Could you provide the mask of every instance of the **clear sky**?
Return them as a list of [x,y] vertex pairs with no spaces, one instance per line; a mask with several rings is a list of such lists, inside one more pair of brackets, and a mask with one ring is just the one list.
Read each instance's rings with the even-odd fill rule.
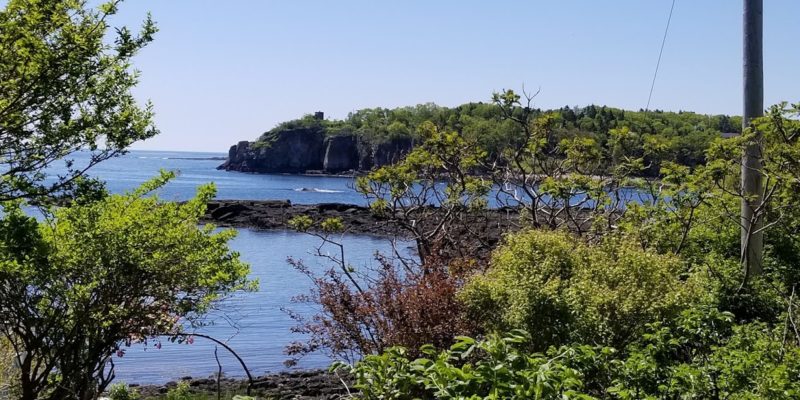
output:
[[[224,152],[236,140],[253,139],[279,122],[319,110],[334,118],[343,118],[352,110],[368,107],[392,107],[431,102],[451,107],[469,101],[488,101],[492,92],[506,88],[542,88],[536,105],[545,108],[594,103],[637,110],[645,106],[671,0],[495,0],[491,1],[265,0],[128,0],[112,23],[137,26],[148,10],[161,28],[154,41],[134,62],[142,74],[136,97],[153,101],[162,134],[133,148]],[[734,114],[741,114],[741,0],[677,0],[651,108]],[[800,53],[797,42],[800,32],[800,0],[764,0],[765,104],[781,101],[800,101]]]

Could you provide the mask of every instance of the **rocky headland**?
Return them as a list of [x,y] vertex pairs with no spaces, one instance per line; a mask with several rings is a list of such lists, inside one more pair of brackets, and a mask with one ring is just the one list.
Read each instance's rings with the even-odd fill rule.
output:
[[229,148],[227,160],[217,169],[243,172],[264,173],[313,173],[336,174],[364,171],[396,162],[411,150],[414,144],[411,138],[403,137],[391,138],[379,141],[370,141],[361,136],[348,133],[329,135],[322,127],[300,127],[269,132],[256,141],[241,141]]

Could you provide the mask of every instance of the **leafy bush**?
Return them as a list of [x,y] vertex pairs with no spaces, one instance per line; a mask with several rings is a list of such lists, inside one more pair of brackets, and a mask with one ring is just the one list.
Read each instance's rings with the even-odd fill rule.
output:
[[109,392],[109,398],[112,400],[135,400],[139,399],[139,394],[135,389],[129,388],[127,384],[122,382],[111,385]]
[[328,270],[323,274],[315,274],[301,260],[290,260],[293,266],[310,277],[315,285],[310,294],[296,297],[296,301],[318,305],[321,311],[311,319],[298,314],[289,313],[299,324],[292,330],[309,336],[309,341],[292,343],[287,349],[289,355],[299,357],[312,352],[322,350],[341,359],[351,360],[363,355],[380,352],[392,346],[408,346],[413,355],[417,355],[416,348],[427,343],[442,348],[449,346],[453,341],[454,335],[474,332],[474,323],[464,318],[463,307],[456,297],[463,280],[459,274],[449,271],[470,268],[455,261],[448,264],[429,262],[425,273],[411,273],[403,270],[385,257],[378,257],[379,266],[367,274],[372,274],[373,278],[358,274],[348,265],[341,264]]
[[684,312],[671,327],[657,323],[649,325],[647,334],[643,336],[641,341],[631,347],[627,359],[616,362],[615,385],[608,390],[621,399],[658,398],[713,398],[760,399],[793,399],[800,395],[800,350],[796,339],[785,336],[782,327],[777,329],[761,322],[739,325],[735,325],[733,314],[720,312],[714,309],[703,311],[695,309]]
[[192,395],[189,388],[189,381],[182,380],[178,382],[176,387],[169,389],[165,397],[166,400],[192,400]]
[[[467,337],[460,337],[450,349],[440,352],[432,346],[425,346],[420,350],[426,356],[412,361],[407,358],[407,351],[400,347],[394,347],[379,355],[370,355],[350,369],[356,381],[355,388],[360,389],[363,399],[401,399],[424,398],[459,399],[532,399],[555,398],[587,399],[592,398],[583,393],[584,377],[582,370],[592,370],[592,366],[604,363],[613,352],[609,349],[581,346],[570,348],[553,348],[545,354],[524,352],[531,338],[524,331],[515,331],[505,336],[491,335],[485,340],[478,341]],[[342,368],[344,364],[337,364],[333,368]]]
[[461,292],[460,297],[464,302],[471,317],[491,329],[502,331],[518,328],[522,328],[534,333],[533,342],[538,349],[561,341],[570,334],[574,319],[563,297],[575,265],[574,253],[578,246],[576,240],[564,232],[547,233],[531,230],[528,234],[508,235],[502,247],[494,252],[490,268],[485,274],[474,277]]
[[504,331],[521,328],[531,332],[533,347],[538,350],[575,341],[587,343],[600,343],[622,347],[638,336],[647,322],[668,319],[676,315],[699,297],[697,283],[692,279],[682,279],[684,267],[678,258],[645,250],[622,238],[609,238],[597,245],[585,244],[567,233],[534,230],[507,236],[503,245],[494,252],[491,266],[485,274],[473,277],[460,295],[472,317],[492,330]]
[[704,261],[703,265],[712,278],[708,282],[708,297],[711,306],[734,313],[739,323],[755,321],[774,323],[779,321],[786,308],[786,299],[781,295],[785,285],[772,273],[750,278],[747,285],[743,285],[742,268],[738,259],[725,258],[710,254]]
[[579,345],[551,347],[544,353],[528,353],[530,337],[520,330],[501,336],[492,334],[482,341],[461,336],[449,350],[439,352],[431,346],[422,347],[424,357],[411,360],[404,348],[391,348],[382,354],[368,356],[352,367],[338,364],[333,367],[350,369],[364,399],[613,399],[796,399],[800,394],[800,349],[796,340],[784,336],[782,331],[761,323],[735,325],[733,315],[713,309],[691,309],[685,311],[668,326],[661,323],[648,324],[645,334],[623,352],[607,347]]

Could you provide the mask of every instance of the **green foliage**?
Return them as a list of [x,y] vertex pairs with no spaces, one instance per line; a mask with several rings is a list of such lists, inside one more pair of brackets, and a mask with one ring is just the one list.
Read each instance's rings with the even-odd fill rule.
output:
[[138,400],[140,397],[136,389],[130,387],[123,382],[119,382],[114,384],[110,386],[109,392],[109,396],[110,400]]
[[289,227],[293,229],[301,232],[305,232],[311,228],[313,224],[313,220],[309,216],[305,215],[297,215],[289,220],[287,223]]
[[356,134],[373,143],[380,143],[399,138],[418,138],[417,130],[424,122],[431,122],[440,127],[446,126],[445,121],[447,121],[449,109],[429,103],[410,107],[402,107],[394,109],[387,109],[379,108],[358,110],[349,114],[341,123],[347,130]]
[[748,284],[744,285],[740,261],[736,258],[725,258],[711,255],[703,260],[703,266],[711,277],[709,281],[708,294],[713,306],[733,313],[740,322],[759,321],[771,323],[778,322],[782,314],[786,309],[787,300],[784,296],[785,286],[781,279],[773,272],[749,279]]
[[[0,14],[0,133],[4,140],[1,145],[3,178],[0,182],[0,201],[21,198],[43,201],[47,197],[71,191],[76,180],[87,168],[124,152],[131,143],[151,137],[158,132],[152,124],[153,111],[150,103],[140,108],[130,91],[138,82],[138,74],[131,66],[132,57],[152,40],[156,27],[148,16],[137,34],[124,27],[118,27],[114,36],[107,20],[117,12],[118,1],[104,3],[93,9],[88,7],[85,1],[54,1],[10,0]],[[62,161],[68,171],[45,181],[45,168]],[[78,166],[69,157],[76,151],[90,152],[89,162]]]
[[[173,176],[165,173],[131,193],[107,196],[95,201],[53,209],[51,217],[41,223],[23,214],[18,203],[5,203],[0,229],[0,311],[4,327],[3,334],[16,348],[24,384],[22,390],[36,393],[42,398],[70,398],[68,393],[88,394],[103,389],[108,382],[102,372],[112,356],[125,354],[121,347],[163,335],[175,338],[184,326],[197,322],[212,305],[233,291],[252,289],[254,284],[246,279],[249,269],[226,245],[235,234],[231,229],[217,232],[213,226],[198,227],[199,221],[215,191],[212,185],[201,186],[195,198],[182,204],[161,201],[154,197],[143,197]],[[32,368],[33,360],[51,367]]]
[[[800,214],[797,178],[800,174],[800,105],[779,104],[740,137],[722,140],[717,133],[735,125],[728,119],[681,113],[675,118],[660,112],[616,116],[613,110],[588,107],[584,110],[565,109],[559,114],[540,112],[511,90],[494,95],[492,106],[471,108],[478,115],[466,118],[476,129],[451,130],[435,123],[422,123],[416,131],[423,141],[400,163],[379,169],[358,180],[357,189],[369,197],[374,211],[409,229],[421,249],[422,260],[450,254],[432,245],[438,231],[425,231],[426,221],[457,239],[455,246],[464,255],[470,226],[466,214],[472,200],[482,210],[482,178],[515,196],[525,190],[518,203],[530,213],[533,226],[563,229],[531,230],[508,234],[486,270],[468,279],[458,296],[462,304],[450,305],[456,319],[474,321],[489,335],[486,340],[462,339],[448,351],[422,346],[423,358],[412,360],[408,349],[394,348],[366,357],[352,369],[365,398],[636,398],[797,399],[800,382],[796,291],[798,282]],[[756,212],[766,220],[767,249],[764,275],[754,277],[742,272],[739,249],[740,157],[742,146],[761,140],[757,132],[763,134],[766,201]],[[523,340],[494,336],[521,328],[532,333]],[[492,352],[501,341],[514,341],[517,351]],[[480,117],[510,124],[500,129]],[[487,147],[492,142],[506,147],[498,152]],[[455,214],[465,218],[455,220],[437,219]],[[634,194],[620,200],[626,186]],[[445,124],[458,124],[458,119],[444,118]],[[695,127],[681,126],[683,117]],[[577,195],[580,205],[570,204]]]
[[335,131],[338,133],[341,131],[334,127],[335,123],[328,121],[315,118],[313,114],[308,114],[299,119],[292,120],[281,123],[277,126],[261,135],[253,145],[253,149],[266,148],[270,148],[279,137],[281,131],[296,130],[302,129],[322,132]]
[[424,141],[417,146],[400,162],[382,167],[356,179],[356,189],[368,199],[371,208],[375,213],[391,219],[410,234],[416,240],[422,262],[432,254],[434,245],[443,235],[454,235],[453,226],[460,222],[466,212],[478,212],[487,208],[487,198],[492,186],[491,181],[475,174],[487,154],[477,144],[456,132],[439,129],[431,121],[420,125],[418,132]]
[[490,329],[503,331],[520,327],[532,333],[532,343],[537,350],[574,341],[589,343],[599,343],[621,347],[638,337],[647,322],[668,319],[699,298],[697,281],[683,279],[684,267],[677,258],[644,250],[624,238],[609,237],[597,245],[586,244],[568,233],[534,230],[509,236],[493,255],[491,266],[485,274],[475,276],[464,289],[461,295],[472,315]]
[[800,349],[795,341],[782,339],[783,335],[762,323],[734,325],[732,314],[711,310],[691,310],[683,313],[672,328],[655,323],[649,326],[649,331],[630,351],[628,358],[619,362],[614,386],[608,390],[621,399],[656,398],[725,398],[748,399],[792,399],[800,395]]
[[320,223],[320,227],[323,232],[327,233],[331,233],[340,232],[344,230],[344,225],[340,217],[333,217],[332,218],[328,218],[324,220]]
[[425,398],[448,399],[707,399],[793,399],[800,395],[800,350],[794,341],[781,341],[781,334],[761,323],[735,325],[731,314],[711,309],[692,309],[684,311],[670,326],[659,323],[649,324],[641,339],[622,352],[606,347],[579,345],[551,347],[544,353],[529,353],[529,335],[516,330],[504,336],[490,335],[482,341],[461,336],[449,350],[438,351],[430,347],[423,347],[424,357],[409,360],[404,348],[392,348],[381,354],[368,356],[351,368],[337,364],[336,368],[349,368],[364,399],[404,399]]
[[[364,399],[402,399],[425,398],[450,399],[592,399],[593,397],[583,393],[584,381],[582,370],[604,362],[610,354],[610,350],[582,346],[571,348],[553,348],[545,354],[528,354],[525,350],[528,339],[526,332],[516,331],[505,336],[491,335],[486,339],[478,341],[468,337],[459,337],[451,348],[441,352],[431,347],[424,347],[420,350],[427,356],[413,360],[406,358],[405,348],[392,348],[380,355],[370,355],[350,369],[356,380],[356,386]],[[337,368],[347,367],[340,364]]]
[[189,382],[184,380],[180,380],[175,388],[169,389],[165,397],[165,400],[193,400],[192,394],[189,388]]
[[[287,223],[289,227],[300,232],[306,232],[314,228],[314,221],[310,216],[304,215],[297,215],[289,220]],[[318,225],[318,230],[325,234],[337,233],[343,231],[345,227],[341,219],[337,217],[323,219]]]
[[[488,270],[470,278],[458,295],[462,304],[449,304],[457,319],[477,322],[490,336],[484,341],[464,338],[444,352],[425,345],[422,359],[409,360],[409,351],[398,347],[365,358],[352,369],[366,398],[700,398],[797,398],[797,346],[795,289],[798,283],[800,213],[797,178],[800,174],[800,105],[780,104],[738,138],[719,139],[720,131],[731,132],[739,122],[726,117],[710,117],[687,113],[635,113],[596,107],[545,112],[531,107],[532,97],[505,90],[493,96],[493,103],[438,110],[414,129],[419,144],[402,162],[376,170],[357,181],[357,189],[368,197],[374,211],[411,232],[418,245],[422,267],[404,272],[424,276],[431,273],[429,260],[453,260],[453,254],[469,254],[470,217],[479,216],[492,186],[521,205],[522,222],[541,229],[510,234],[492,256]],[[763,134],[766,203],[756,211],[768,224],[766,267],[764,276],[742,274],[739,259],[740,149]],[[386,134],[408,135],[409,120],[395,119],[390,109],[362,113],[364,120],[384,126]],[[532,333],[525,340],[493,335],[521,328]],[[503,341],[516,343],[513,352],[495,351]],[[311,219],[294,221],[301,230],[310,228]],[[345,311],[337,322],[347,322],[354,313]],[[374,307],[379,316],[390,308],[383,304]],[[580,343],[614,347],[586,347]]]
[[[741,132],[741,120],[737,117],[700,115],[688,112],[635,112],[602,106],[569,107],[553,110],[542,110],[519,106],[520,96],[512,91],[503,91],[492,98],[492,103],[468,103],[452,108],[443,107],[428,103],[410,107],[362,109],[351,113],[343,120],[317,120],[311,113],[298,119],[284,122],[262,135],[254,146],[269,146],[279,131],[297,129],[322,130],[326,135],[355,134],[368,143],[377,144],[398,139],[413,139],[418,143],[425,140],[426,123],[432,124],[442,131],[455,132],[467,140],[478,144],[492,160],[500,159],[503,153],[521,147],[526,134],[517,122],[527,112],[534,118],[550,115],[553,123],[552,136],[542,143],[548,148],[553,148],[563,141],[591,144],[593,162],[599,161],[607,167],[623,149],[614,132],[628,132],[627,147],[645,160],[642,174],[657,175],[659,167],[666,160],[693,167],[705,163],[705,151],[722,132]],[[512,112],[507,115],[502,111],[504,107]]]
[[[707,152],[708,164],[693,169],[673,163],[667,163],[662,167],[663,179],[646,189],[653,199],[643,204],[631,204],[618,226],[645,247],[664,253],[677,253],[692,269],[705,271],[712,279],[711,296],[716,306],[732,312],[742,321],[775,322],[786,305],[786,299],[798,281],[798,255],[797,237],[799,216],[797,177],[800,170],[797,160],[800,155],[800,123],[796,120],[800,112],[800,106],[783,103],[771,108],[765,117],[756,120],[753,127],[739,137],[714,140]],[[741,148],[758,140],[764,145],[762,160],[766,193],[764,205],[754,211],[757,216],[765,221],[765,270],[761,276],[742,275],[740,268],[740,205],[744,197],[740,189]]]

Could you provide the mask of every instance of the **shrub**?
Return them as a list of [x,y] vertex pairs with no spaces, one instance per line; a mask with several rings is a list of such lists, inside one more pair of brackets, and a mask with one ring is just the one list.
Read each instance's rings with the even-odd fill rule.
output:
[[585,244],[567,233],[536,230],[509,235],[502,246],[495,251],[490,267],[486,273],[474,276],[460,294],[470,316],[491,330],[504,331],[521,328],[531,332],[533,347],[538,350],[572,341],[599,343],[623,347],[641,333],[644,323],[673,317],[698,297],[698,286],[693,279],[686,280],[681,277],[684,268],[679,259],[645,250],[622,238],[610,238],[597,245]]
[[289,260],[296,268],[310,277],[316,285],[309,295],[299,296],[294,300],[320,306],[320,312],[311,318],[305,318],[297,314],[289,313],[299,323],[293,330],[310,336],[310,340],[304,343],[297,342],[288,347],[287,352],[295,358],[320,349],[342,359],[351,360],[362,355],[380,352],[392,346],[405,346],[411,349],[412,355],[418,355],[415,350],[427,342],[443,349],[452,344],[455,335],[474,332],[474,324],[464,317],[463,307],[456,297],[458,290],[463,284],[462,274],[459,270],[474,268],[471,264],[457,260],[446,263],[440,260],[426,263],[427,271],[402,270],[400,266],[383,257],[378,257],[379,267],[369,272],[371,278],[353,275],[354,271],[333,267],[321,275],[315,274],[300,260]]
[[182,380],[178,382],[176,387],[169,389],[166,395],[166,400],[191,400],[192,398],[191,393],[189,387],[189,381]]
[[135,389],[129,388],[127,384],[122,382],[111,385],[109,392],[109,398],[112,400],[136,400],[140,398],[138,393]]
[[646,323],[671,319],[700,298],[698,283],[694,279],[682,277],[685,267],[678,258],[645,250],[624,238],[612,237],[596,246],[583,246],[573,256],[578,258],[566,295],[572,313],[577,316],[576,326],[578,335],[575,339],[592,343],[605,343],[621,348],[638,337]]
[[483,275],[477,275],[470,281],[460,294],[471,318],[481,323],[491,330],[506,331],[516,328],[525,329],[533,333],[533,342],[536,348],[544,348],[548,345],[559,342],[569,335],[574,318],[565,299],[565,291],[575,266],[575,258],[571,255],[579,248],[576,240],[567,234],[559,232],[548,233],[531,230],[528,234],[509,235],[502,246],[494,252],[489,270]]
[[[592,399],[584,391],[584,370],[591,371],[594,365],[604,364],[612,353],[610,349],[587,346],[553,348],[545,354],[524,352],[530,338],[524,331],[517,331],[504,335],[489,335],[487,339],[479,341],[468,337],[461,337],[447,350],[439,352],[432,346],[424,346],[421,350],[425,357],[409,361],[406,349],[398,347],[388,349],[384,354],[367,356],[353,367],[349,368],[356,381],[355,385],[364,399],[412,399],[419,398],[434,399],[548,399],[553,398]],[[343,364],[337,364],[333,368],[342,368]]]
[[[768,274],[749,278],[747,285],[743,285],[742,267],[738,259],[723,258],[712,254],[704,260],[704,266],[713,279],[709,280],[708,289],[710,304],[720,309],[732,312],[740,323],[758,321],[774,323],[778,321],[782,312],[786,310],[786,300],[782,295],[786,289],[784,283],[777,279],[774,272],[770,269]],[[773,260],[767,258],[768,264]]]
[[708,308],[692,308],[667,324],[649,323],[640,339],[623,352],[608,347],[576,345],[549,348],[546,352],[532,353],[527,351],[531,338],[521,330],[502,335],[492,334],[482,341],[461,336],[449,350],[439,352],[429,345],[422,348],[423,357],[410,360],[404,348],[391,348],[382,354],[368,356],[354,366],[334,365],[351,371],[362,399],[626,399],[796,399],[800,394],[800,349],[795,336],[784,336],[783,327],[772,327],[763,323],[736,325],[732,314]]
[[614,385],[608,390],[617,397],[623,399],[656,398],[680,398],[795,399],[800,393],[800,350],[797,341],[800,337],[787,337],[782,327],[775,327],[759,322],[735,326],[733,314],[711,310],[690,309],[686,311],[670,326],[651,324],[642,339],[628,350],[630,354],[627,358],[616,363]]

